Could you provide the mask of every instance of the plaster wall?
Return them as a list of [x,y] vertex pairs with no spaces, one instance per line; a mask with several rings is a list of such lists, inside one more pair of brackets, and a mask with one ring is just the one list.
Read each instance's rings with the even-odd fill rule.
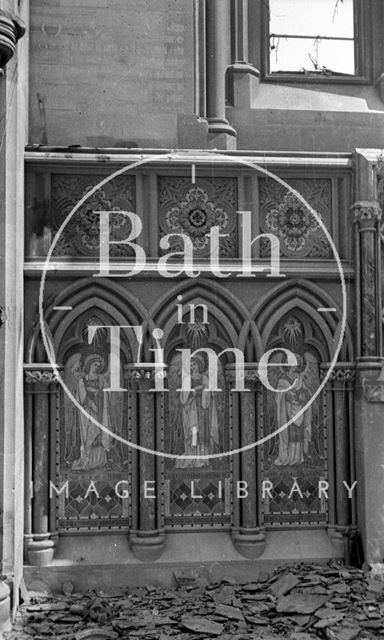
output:
[[115,0],[111,1],[67,0],[35,0],[31,12],[30,108],[30,143],[35,144],[96,146],[101,147],[148,147],[177,146],[177,113],[193,112],[193,3],[189,0]]

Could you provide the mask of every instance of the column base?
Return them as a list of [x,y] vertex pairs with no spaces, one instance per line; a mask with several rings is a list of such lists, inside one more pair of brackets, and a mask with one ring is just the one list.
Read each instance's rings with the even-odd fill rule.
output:
[[164,530],[156,530],[154,531],[137,531],[129,534],[129,543],[132,552],[137,559],[144,562],[153,562],[160,558],[164,550],[165,538],[165,534]]
[[235,150],[237,147],[236,132],[226,119],[222,118],[215,118],[213,117],[208,119],[208,139],[207,141],[209,150],[210,149]]
[[384,102],[384,73],[382,73],[378,78],[376,81],[376,84],[381,101]]
[[348,526],[336,526],[338,525],[329,527],[327,532],[330,539],[333,545],[337,551],[339,555],[343,557],[346,564],[349,565],[351,556],[351,542],[352,536],[356,534],[356,528]]
[[246,558],[251,559],[257,559],[262,555],[265,549],[266,539],[265,530],[258,528],[252,529],[244,528],[232,530],[232,541],[237,551]]
[[55,546],[55,541],[50,538],[50,533],[44,534],[34,534],[33,539],[29,539],[27,549],[27,558],[29,563],[33,566],[46,566],[51,564],[54,558]]
[[249,109],[253,107],[256,101],[260,83],[260,71],[247,62],[236,62],[228,68],[228,76],[229,86],[228,90],[230,103],[236,108]]
[[1,581],[0,584],[0,633],[10,631],[11,627],[11,611],[10,588],[6,583]]

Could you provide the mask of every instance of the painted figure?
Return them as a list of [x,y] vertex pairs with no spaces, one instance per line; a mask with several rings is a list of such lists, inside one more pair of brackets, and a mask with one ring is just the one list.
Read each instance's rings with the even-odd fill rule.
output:
[[[192,357],[190,371],[184,371],[182,377],[181,372],[182,363],[179,355],[174,356],[169,366],[169,425],[171,445],[171,451],[179,455],[175,461],[175,467],[180,469],[210,467],[211,460],[200,457],[220,452],[224,400],[223,392],[209,392],[209,377],[205,358],[203,354],[197,354]],[[221,363],[219,363],[218,377],[219,389],[224,387],[223,375]],[[189,391],[180,391],[182,378],[189,381]]]
[[306,353],[304,358],[299,354],[295,354],[297,361],[297,366],[288,368],[281,366],[274,396],[276,409],[277,427],[281,427],[293,419],[291,424],[279,433],[278,454],[274,461],[275,466],[289,466],[302,464],[306,459],[311,457],[310,446],[312,438],[313,407],[311,403],[306,410],[302,411],[311,398],[316,387],[316,377],[317,363],[315,359],[310,353]]
[[79,421],[81,442],[80,449],[80,458],[73,463],[72,469],[90,469],[107,466],[107,455],[111,445],[110,436],[100,429],[91,419],[92,417],[105,427],[110,428],[111,421],[110,417],[109,394],[102,390],[108,386],[105,374],[101,373],[104,367],[104,359],[99,354],[92,354],[85,359],[83,375],[79,376],[76,393],[76,399],[87,413],[79,412]]

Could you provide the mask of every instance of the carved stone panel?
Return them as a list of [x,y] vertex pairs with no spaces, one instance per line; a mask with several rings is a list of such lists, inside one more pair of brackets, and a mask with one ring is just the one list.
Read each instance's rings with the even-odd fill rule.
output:
[[[333,254],[329,243],[317,220],[303,203],[284,187],[275,181],[266,179],[260,179],[260,224],[263,232],[277,235],[280,240],[281,255],[290,258],[331,258]],[[331,232],[332,216],[332,184],[330,179],[291,179],[287,181],[294,189],[298,191],[317,213],[328,230]],[[267,258],[270,254],[269,241],[262,240],[261,249],[261,256]]]
[[[68,256],[99,257],[100,245],[99,232],[100,216],[94,211],[117,211],[111,217],[110,240],[121,240],[127,238],[131,227],[127,217],[117,212],[122,211],[135,211],[135,181],[133,176],[119,176],[110,181],[92,195],[75,214],[62,232],[54,251],[55,256]],[[97,184],[101,181],[102,176],[86,175],[52,174],[51,187],[52,227],[51,232],[53,236],[76,204]],[[110,255],[115,257],[132,255],[132,250],[126,246],[119,244],[110,246]]]
[[[206,236],[214,226],[219,226],[221,235],[226,233],[228,237],[220,238],[220,256],[227,257],[238,257],[237,238],[238,234],[237,215],[237,180],[233,178],[197,179],[193,185],[191,179],[186,177],[159,177],[159,209],[160,237],[170,234],[184,234],[191,238],[196,256],[204,258],[209,256],[209,240]],[[184,251],[183,243],[176,237],[171,240],[171,250],[176,251]]]
[[284,353],[277,353],[271,358],[275,366],[270,368],[269,379],[271,385],[276,391],[264,390],[263,409],[263,427],[264,435],[274,432],[293,418],[292,424],[265,443],[263,450],[263,480],[267,481],[264,499],[264,523],[273,526],[304,523],[325,523],[327,518],[327,506],[323,496],[319,492],[319,483],[327,479],[326,442],[326,410],[325,399],[317,398],[299,415],[320,385],[319,355],[314,346],[320,338],[315,327],[311,328],[308,319],[296,312],[285,316],[279,324],[273,342],[273,346],[291,350],[295,355],[298,363],[297,367],[279,367],[279,363],[284,364]]

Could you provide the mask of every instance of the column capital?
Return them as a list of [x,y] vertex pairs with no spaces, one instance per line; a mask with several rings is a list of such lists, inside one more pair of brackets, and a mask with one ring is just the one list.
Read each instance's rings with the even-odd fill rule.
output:
[[57,373],[51,365],[42,363],[34,363],[32,364],[24,364],[24,368],[25,382],[28,384],[35,384],[39,383],[48,385],[58,381]]
[[[354,382],[356,377],[356,369],[354,363],[336,363],[329,376],[329,381],[334,382]],[[322,381],[327,374],[329,369],[329,363],[325,363],[320,365],[320,377]]]
[[[167,364],[157,370],[153,364],[149,363],[144,363],[137,365],[126,365],[125,370],[125,374],[126,378],[132,385],[136,385],[141,390],[146,391],[157,390],[154,388],[156,376],[162,376],[164,380],[167,376],[166,367],[167,369]],[[161,391],[167,391],[167,388]]]
[[382,214],[381,207],[377,201],[359,201],[352,205],[351,209],[353,217],[353,222],[359,224],[361,229],[369,230],[373,230],[376,224],[381,220]]

